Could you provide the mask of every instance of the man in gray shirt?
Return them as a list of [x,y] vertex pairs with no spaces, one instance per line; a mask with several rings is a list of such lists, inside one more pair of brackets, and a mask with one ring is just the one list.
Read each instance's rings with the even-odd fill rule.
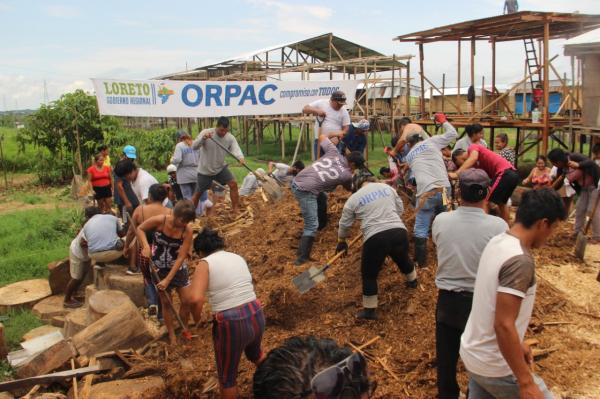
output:
[[196,191],[193,197],[194,204],[197,206],[201,196],[205,192],[211,187],[213,180],[222,185],[228,185],[230,188],[230,194],[232,206],[232,212],[237,213],[239,206],[239,198],[238,187],[235,178],[228,168],[225,157],[228,153],[213,141],[216,141],[236,156],[243,165],[245,163],[244,156],[234,136],[228,132],[229,128],[229,120],[225,117],[220,117],[217,122],[216,128],[203,129],[191,146],[195,150],[199,150],[198,172],[197,179]]
[[179,130],[177,133],[178,142],[175,147],[174,152],[171,158],[171,164],[176,165],[176,175],[177,183],[180,187],[184,199],[191,200],[195,191],[197,179],[198,160],[199,158],[198,150],[192,147],[193,142],[190,134],[183,130]]
[[441,135],[433,136],[423,141],[420,134],[413,134],[407,138],[410,150],[405,158],[416,179],[417,189],[417,211],[414,228],[415,246],[415,261],[421,267],[425,267],[427,260],[427,241],[432,220],[438,214],[446,210],[444,202],[444,191],[450,192],[450,184],[443,156],[441,150],[452,142],[457,137],[457,133],[452,125],[448,123],[444,114],[438,113],[435,117],[435,121],[443,126],[445,132]]
[[360,319],[377,319],[376,311],[378,304],[378,295],[377,278],[386,257],[390,256],[400,270],[406,277],[408,287],[416,288],[417,282],[414,266],[408,255],[409,240],[406,228],[401,218],[403,211],[403,202],[393,188],[383,183],[371,182],[375,179],[367,170],[360,170],[353,179],[353,189],[354,193],[345,203],[339,225],[337,252],[343,251],[348,248],[346,241],[353,223],[356,219],[361,220],[361,229],[363,236],[363,245],[361,263],[363,302],[363,309],[356,315]]
[[435,282],[439,290],[436,314],[436,337],[438,397],[442,399],[459,398],[459,387],[456,380],[456,366],[459,355],[460,337],[463,332],[471,309],[474,286],[481,255],[490,239],[508,230],[508,224],[502,219],[485,213],[484,204],[488,191],[489,179],[485,171],[478,169],[467,169],[459,175],[459,184],[461,196],[461,206],[454,212],[440,214],[433,222],[432,235],[437,250],[438,266]]
[[97,214],[88,220],[83,229],[83,237],[86,243],[89,257],[96,262],[102,264],[108,262],[114,261],[122,256],[124,244],[121,238],[127,233],[115,216],[107,214]]

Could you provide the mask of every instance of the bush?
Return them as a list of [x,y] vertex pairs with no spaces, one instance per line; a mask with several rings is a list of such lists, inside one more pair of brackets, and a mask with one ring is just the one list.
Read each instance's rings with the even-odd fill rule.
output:
[[136,147],[137,151],[139,165],[147,169],[164,169],[170,162],[176,142],[176,129],[173,128],[169,129],[158,129],[154,130],[134,129],[121,129],[105,133],[105,142],[110,148],[112,159],[120,159],[122,148],[126,145],[132,145]]

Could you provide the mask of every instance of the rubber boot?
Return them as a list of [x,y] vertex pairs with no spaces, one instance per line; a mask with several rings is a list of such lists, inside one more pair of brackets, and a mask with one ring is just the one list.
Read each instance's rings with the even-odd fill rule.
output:
[[308,261],[310,257],[310,255],[314,241],[314,237],[310,236],[302,236],[300,242],[298,250],[298,257],[295,262],[295,265],[298,266]]
[[358,312],[357,317],[358,319],[371,320],[377,320],[376,308],[363,308],[362,310]]
[[423,238],[415,237],[414,239],[415,261],[419,267],[423,268],[427,266],[427,238]]
[[412,272],[405,275],[406,277],[405,285],[407,288],[416,289],[418,285],[417,274],[415,269],[414,268]]

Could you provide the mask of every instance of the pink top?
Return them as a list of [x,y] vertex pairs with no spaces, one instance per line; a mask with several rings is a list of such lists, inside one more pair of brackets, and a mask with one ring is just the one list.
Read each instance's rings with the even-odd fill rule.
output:
[[472,151],[476,151],[479,153],[477,167],[485,171],[491,180],[509,168],[515,170],[512,164],[504,158],[492,151],[478,144],[471,144],[468,148],[468,154],[470,155]]

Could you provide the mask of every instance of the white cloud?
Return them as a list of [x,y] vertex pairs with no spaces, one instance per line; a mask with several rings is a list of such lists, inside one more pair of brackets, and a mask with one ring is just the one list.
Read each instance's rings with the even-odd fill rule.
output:
[[582,13],[600,13],[600,1],[596,0],[579,0],[575,2],[571,0],[524,0],[520,2],[520,10],[542,11],[563,12],[573,12],[578,11]]
[[46,14],[52,17],[59,18],[64,18],[66,19],[78,17],[80,14],[80,10],[72,6],[56,4],[54,5],[50,5],[45,7]]
[[277,0],[247,0],[250,4],[273,12],[274,16],[270,17],[264,21],[264,26],[269,26],[274,19],[276,28],[283,32],[294,33],[305,35],[313,35],[328,32],[327,23],[333,14],[333,9],[328,7],[311,5],[299,3],[287,3]]

